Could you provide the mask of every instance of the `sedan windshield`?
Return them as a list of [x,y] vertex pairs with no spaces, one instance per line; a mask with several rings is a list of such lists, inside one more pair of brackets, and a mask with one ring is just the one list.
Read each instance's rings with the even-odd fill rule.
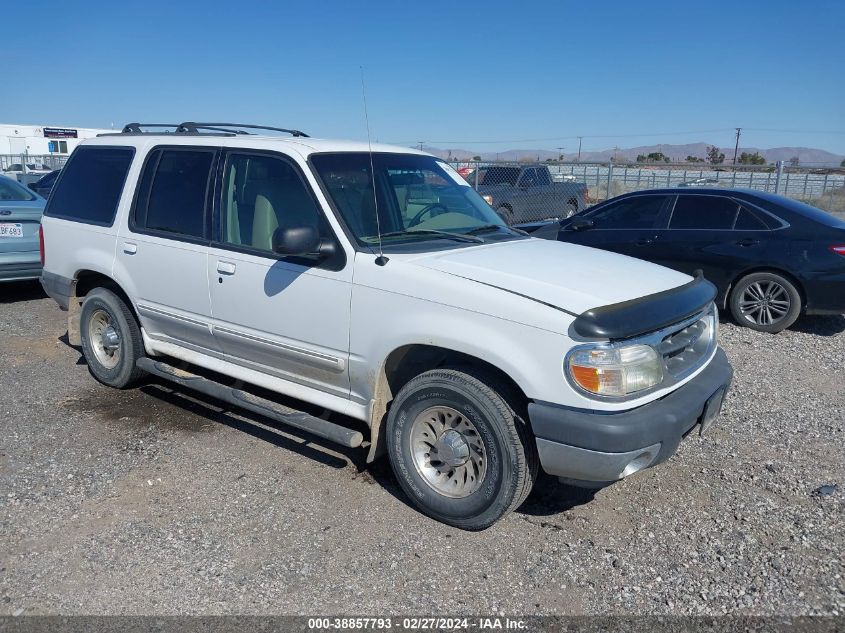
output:
[[[454,169],[442,161],[430,156],[393,153],[363,153],[312,154],[311,161],[328,194],[359,245],[370,246],[377,244],[379,231],[385,244],[414,241],[448,239],[450,235],[465,235],[480,227],[489,227],[490,233],[511,237],[519,234],[509,229],[495,212]],[[482,240],[471,235],[460,241],[473,242]],[[374,169],[375,187],[371,177]]]

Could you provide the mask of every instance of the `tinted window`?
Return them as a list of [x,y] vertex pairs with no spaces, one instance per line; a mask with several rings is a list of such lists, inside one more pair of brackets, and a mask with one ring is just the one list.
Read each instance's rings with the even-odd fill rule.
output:
[[589,219],[593,220],[597,228],[606,229],[635,229],[656,227],[667,196],[637,196],[618,201],[603,208],[590,215]]
[[731,199],[719,196],[695,196],[681,195],[676,202],[669,225],[669,229],[729,229],[733,228],[738,208],[738,204]]
[[157,150],[151,153],[144,170],[139,188],[138,204],[135,213],[135,227],[148,230],[164,232],[199,238],[203,237],[205,232],[205,211],[211,164],[214,157],[214,150]]
[[761,195],[760,198],[765,201],[764,206],[776,215],[779,215],[779,208],[798,214],[808,219],[830,227],[845,229],[845,220],[839,218],[823,210],[804,203],[781,196],[769,195]]
[[536,171],[537,177],[536,181],[538,185],[549,185],[550,181],[549,172],[544,168],[538,168]]
[[101,225],[109,225],[113,223],[118,203],[134,152],[133,148],[110,148],[90,146],[76,149],[68,163],[63,169],[62,174],[50,196],[45,215]]
[[737,216],[734,228],[737,230],[768,230],[766,224],[761,220],[751,211],[743,207],[741,207]]
[[6,177],[0,178],[0,201],[33,201],[35,197],[32,192],[11,179]]
[[479,174],[479,184],[489,185],[508,184],[515,186],[520,170],[518,167],[509,167],[495,166],[482,169]]
[[262,155],[232,154],[228,159],[224,175],[223,197],[221,207],[222,242],[272,252],[272,237],[275,230],[281,227],[314,226],[325,236],[329,235],[328,229],[314,200],[293,166],[283,160]]

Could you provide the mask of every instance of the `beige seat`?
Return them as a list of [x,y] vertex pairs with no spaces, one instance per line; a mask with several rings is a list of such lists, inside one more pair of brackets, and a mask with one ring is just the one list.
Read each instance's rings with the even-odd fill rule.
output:
[[[252,230],[252,239],[251,246],[265,250],[272,250],[272,235],[279,226],[279,221],[277,213],[278,201],[275,207],[271,199],[273,195],[268,189],[272,189],[267,182],[268,186],[263,192],[256,194]],[[282,208],[278,208],[279,213]]]

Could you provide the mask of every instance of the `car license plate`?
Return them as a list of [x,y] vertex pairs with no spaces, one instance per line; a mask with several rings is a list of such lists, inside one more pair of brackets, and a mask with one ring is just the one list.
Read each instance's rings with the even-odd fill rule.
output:
[[708,400],[705,405],[701,419],[700,432],[701,436],[708,430],[720,413],[722,406],[725,393],[725,388],[723,387],[713,394]]
[[10,237],[19,238],[23,237],[23,231],[22,224],[18,223],[0,223],[0,238],[5,237]]

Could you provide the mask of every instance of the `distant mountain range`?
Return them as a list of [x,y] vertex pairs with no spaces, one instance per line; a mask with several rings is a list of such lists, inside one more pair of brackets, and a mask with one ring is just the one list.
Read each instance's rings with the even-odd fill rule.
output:
[[[582,151],[580,162],[606,162],[615,156],[619,162],[625,160],[635,162],[637,155],[661,152],[675,162],[683,162],[688,155],[704,159],[708,148],[711,144],[699,142],[688,144],[677,145],[667,144],[642,146],[629,148],[610,149],[594,152]],[[781,147],[765,149],[753,147],[739,147],[739,155],[743,152],[753,153],[758,152],[771,164],[780,160],[788,162],[796,156],[800,165],[809,166],[840,166],[845,156],[831,153],[824,150],[804,147]],[[526,159],[543,161],[560,157],[558,152],[546,150],[514,149],[498,152],[475,152],[464,149],[446,149],[424,146],[424,150],[440,157],[455,160],[471,160],[473,156],[480,156],[482,160],[492,160],[515,161]],[[725,154],[725,163],[731,163],[733,156],[733,147],[720,147],[720,151]],[[577,153],[566,151],[563,160],[571,161],[576,159]]]

